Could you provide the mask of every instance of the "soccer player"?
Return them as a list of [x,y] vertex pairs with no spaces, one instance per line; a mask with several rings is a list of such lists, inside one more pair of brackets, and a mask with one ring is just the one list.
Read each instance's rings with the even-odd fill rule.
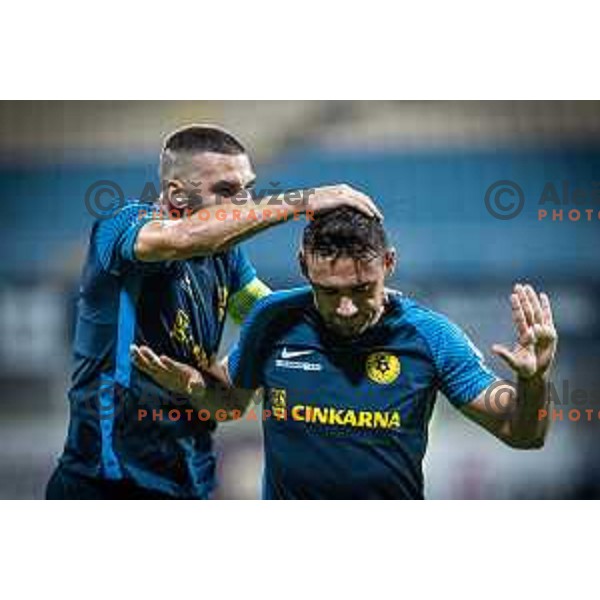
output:
[[380,214],[369,198],[345,185],[319,188],[303,195],[305,203],[283,204],[275,211],[263,211],[259,218],[247,218],[261,207],[270,206],[270,197],[239,206],[256,178],[246,149],[232,134],[213,126],[190,126],[175,132],[167,138],[160,157],[161,195],[157,205],[158,213],[184,212],[187,218],[173,219],[153,218],[151,206],[132,202],[110,218],[96,221],[91,232],[88,254],[82,274],[74,348],[74,370],[70,393],[70,420],[65,450],[47,488],[47,498],[207,498],[214,484],[215,460],[211,450],[211,435],[215,422],[180,423],[136,420],[138,404],[146,401],[148,408],[168,410],[172,397],[131,366],[130,344],[147,344],[182,361],[220,375],[215,360],[227,311],[240,322],[256,300],[268,292],[237,243],[296,214],[328,210],[344,205],[354,206],[372,217]]
[[[274,293],[258,302],[244,326],[228,364],[233,384],[244,390],[246,402],[255,389],[264,389],[266,417],[263,423],[265,461],[263,496],[269,499],[318,499],[322,498],[413,499],[423,498],[422,463],[428,440],[428,425],[438,390],[468,418],[476,422],[511,447],[525,449],[542,447],[548,424],[548,405],[547,381],[558,343],[548,296],[536,293],[531,286],[516,284],[510,298],[517,339],[514,350],[495,344],[493,349],[515,373],[516,384],[502,383],[485,364],[482,356],[464,333],[445,317],[384,286],[384,282],[395,267],[395,251],[388,245],[382,223],[351,210],[341,209],[314,219],[305,229],[299,264],[312,287]],[[134,348],[136,364],[163,386],[194,397],[197,406],[218,407],[219,395],[205,386],[201,372],[146,349]],[[242,397],[221,395],[221,405],[232,411]]]

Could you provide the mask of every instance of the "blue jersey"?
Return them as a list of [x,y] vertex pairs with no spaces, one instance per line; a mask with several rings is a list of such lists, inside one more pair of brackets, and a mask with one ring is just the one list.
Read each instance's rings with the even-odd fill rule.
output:
[[342,339],[327,330],[314,306],[311,289],[303,288],[274,294],[256,304],[242,331],[239,343],[230,356],[229,367],[234,383],[239,387],[265,390],[264,435],[265,468],[263,480],[263,496],[268,499],[391,498],[418,499],[423,497],[422,463],[428,440],[428,426],[438,389],[458,407],[473,400],[497,378],[485,365],[481,355],[461,330],[446,318],[392,291],[386,309],[377,324],[352,341]]
[[84,475],[114,479],[129,479],[142,487],[177,497],[205,498],[214,485],[215,462],[211,444],[212,422],[168,418],[169,408],[192,408],[159,387],[131,365],[130,344],[146,344],[158,353],[197,367],[206,366],[217,352],[230,299],[256,277],[255,272],[240,248],[206,257],[159,263],[144,263],[135,259],[134,247],[137,234],[148,218],[140,218],[144,205],[131,203],[112,218],[94,223],[81,282],[74,347],[74,371],[69,396],[71,413],[67,442],[61,461],[64,466]]

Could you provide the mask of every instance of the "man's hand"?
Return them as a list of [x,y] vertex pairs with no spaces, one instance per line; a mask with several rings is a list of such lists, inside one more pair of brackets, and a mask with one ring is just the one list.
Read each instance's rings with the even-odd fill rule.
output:
[[148,347],[131,345],[131,352],[132,359],[136,367],[153,379],[162,387],[171,392],[179,395],[199,398],[203,396],[206,390],[205,379],[199,371],[190,366],[171,359],[166,356],[158,356]]
[[179,396],[186,396],[195,408],[208,410],[211,415],[216,415],[218,421],[226,418],[218,418],[219,411],[223,412],[227,419],[236,419],[241,417],[251,401],[256,396],[257,390],[249,390],[232,387],[226,367],[215,362],[202,372],[188,365],[181,363],[163,355],[158,356],[148,347],[131,345],[131,352],[132,359],[136,367],[145,373],[163,388]]
[[383,220],[383,215],[372,200],[368,196],[346,184],[335,185],[320,187],[315,189],[313,194],[309,196],[307,209],[313,211],[317,214],[321,212],[330,211],[340,207],[345,206],[358,210],[369,217],[376,218]]
[[502,345],[496,344],[492,347],[492,351],[502,358],[517,375],[521,379],[525,380],[542,377],[547,373],[555,357],[558,337],[553,321],[551,306],[548,297],[544,292],[538,295],[530,285],[516,284],[511,295],[512,315],[517,335],[517,341],[512,352]]
[[516,284],[511,295],[512,314],[517,336],[517,341],[512,351],[501,345],[496,344],[492,348],[493,352],[500,356],[518,376],[516,384],[500,381],[493,383],[476,398],[461,409],[464,414],[513,448],[530,449],[543,447],[549,426],[548,416],[552,400],[548,390],[548,372],[554,360],[557,344],[557,333],[554,325],[550,303],[547,295],[543,293],[538,296],[530,285]]
[[[343,206],[351,207],[372,218],[383,220],[382,214],[369,197],[346,184],[315,188],[306,197],[302,207],[286,204],[276,211],[267,209],[261,212],[262,219],[256,217],[257,206],[253,201],[240,207],[230,203],[206,207],[206,218],[196,218],[176,219],[167,223],[160,221],[152,220],[144,225],[138,232],[135,245],[135,257],[142,262],[155,262],[187,259],[198,256],[207,256],[226,251],[242,241],[250,238],[268,228],[287,222],[287,216],[295,217],[296,213],[317,214],[324,211],[330,211]],[[270,197],[266,196],[261,201],[260,207],[269,205]],[[217,213],[224,213],[218,218]]]

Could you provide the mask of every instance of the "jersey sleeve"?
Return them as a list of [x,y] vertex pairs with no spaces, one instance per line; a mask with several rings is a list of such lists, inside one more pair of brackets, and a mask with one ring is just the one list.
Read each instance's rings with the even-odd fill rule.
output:
[[253,307],[257,301],[271,293],[270,288],[256,276],[256,271],[242,248],[238,246],[232,251],[232,262],[231,295],[228,304],[228,311],[230,316],[234,322],[241,325],[245,320]]
[[269,311],[269,296],[256,303],[241,329],[239,339],[229,356],[228,365],[230,377],[234,386],[247,389],[257,389],[264,384],[264,364],[267,350],[267,332],[268,328],[267,319]]
[[135,203],[126,206],[116,214],[109,218],[97,221],[94,227],[91,243],[95,246],[98,259],[103,269],[114,274],[119,274],[125,266],[130,265],[136,262],[135,251],[135,243],[140,229],[151,220],[141,204]]
[[256,271],[243,248],[238,245],[231,251],[231,274],[230,289],[232,294],[237,293],[249,284],[253,280],[257,277]]
[[485,364],[483,355],[463,331],[456,325],[442,315],[432,314],[431,317],[421,322],[420,328],[426,339],[433,356],[439,389],[453,405],[460,407],[472,401],[491,384],[495,382],[498,378]]

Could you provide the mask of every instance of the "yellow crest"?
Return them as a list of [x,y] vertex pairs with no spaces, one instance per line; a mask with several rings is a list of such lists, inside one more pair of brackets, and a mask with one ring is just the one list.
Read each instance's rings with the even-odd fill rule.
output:
[[398,357],[393,354],[386,352],[378,352],[368,355],[366,362],[366,375],[374,382],[383,385],[389,384],[395,381],[401,372],[401,365]]

